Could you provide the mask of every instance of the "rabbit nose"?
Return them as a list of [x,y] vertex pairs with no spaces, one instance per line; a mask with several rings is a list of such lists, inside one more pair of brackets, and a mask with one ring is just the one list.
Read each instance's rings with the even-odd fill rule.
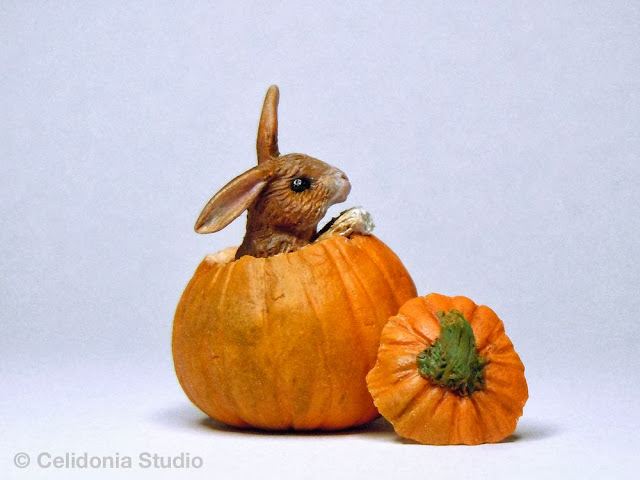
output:
[[335,180],[336,184],[342,184],[347,183],[345,184],[350,184],[349,180],[345,173],[342,171],[336,168],[335,170],[334,168],[333,176]]
[[351,185],[345,173],[337,169],[333,176],[335,191],[332,203],[340,203],[345,201],[351,189]]

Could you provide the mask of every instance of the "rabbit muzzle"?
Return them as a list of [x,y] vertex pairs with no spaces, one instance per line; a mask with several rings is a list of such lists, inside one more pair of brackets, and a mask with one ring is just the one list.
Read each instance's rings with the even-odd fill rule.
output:
[[338,169],[335,169],[327,175],[326,183],[332,192],[329,203],[332,204],[341,203],[346,200],[351,190],[351,185],[345,173]]

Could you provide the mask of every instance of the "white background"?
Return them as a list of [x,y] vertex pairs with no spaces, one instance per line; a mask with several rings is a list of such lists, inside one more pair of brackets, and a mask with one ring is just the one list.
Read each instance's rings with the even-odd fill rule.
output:
[[[0,1],[0,286],[1,412],[0,468],[4,478],[113,478],[114,471],[41,469],[36,463],[39,453],[133,457],[134,469],[118,472],[119,478],[444,478],[630,478],[639,470],[640,312],[640,5],[636,2],[354,2],[338,7],[336,2],[40,2]],[[429,447],[403,442],[380,420],[359,431],[330,434],[270,434],[236,431],[208,421],[185,397],[174,376],[170,350],[172,316],[182,291],[203,255],[240,242],[245,225],[241,218],[219,234],[198,236],[192,226],[206,200],[226,182],[254,164],[256,127],[265,89],[274,82],[280,86],[280,151],[309,153],[345,170],[354,185],[350,199],[329,213],[357,204],[368,208],[377,224],[376,235],[394,249],[412,274],[420,293],[462,294],[497,311],[526,366],[530,397],[515,436],[502,444],[473,447]],[[178,471],[135,468],[140,452],[202,457],[203,468]],[[12,464],[19,451],[31,455],[31,465],[22,471]]]

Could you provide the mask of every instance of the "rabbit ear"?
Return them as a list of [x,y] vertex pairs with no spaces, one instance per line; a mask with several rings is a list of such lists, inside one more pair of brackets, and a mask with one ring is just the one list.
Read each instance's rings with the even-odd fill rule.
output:
[[279,156],[278,143],[278,130],[277,109],[279,98],[279,90],[276,85],[272,85],[268,90],[266,94],[259,124],[257,139],[257,156],[259,165],[266,161]]
[[195,224],[195,232],[204,234],[216,232],[227,226],[253,203],[270,180],[269,172],[263,167],[258,166],[251,169],[232,180],[213,196],[204,208]]

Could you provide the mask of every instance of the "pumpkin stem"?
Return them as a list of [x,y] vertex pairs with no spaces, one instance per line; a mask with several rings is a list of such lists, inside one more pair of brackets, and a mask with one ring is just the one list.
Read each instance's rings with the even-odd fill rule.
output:
[[418,371],[424,377],[435,384],[449,389],[460,396],[470,395],[477,390],[484,388],[483,367],[489,362],[485,358],[479,355],[477,351],[474,333],[470,325],[462,313],[456,310],[451,310],[446,313],[442,311],[437,313],[441,328],[440,336],[435,343],[417,356]]

